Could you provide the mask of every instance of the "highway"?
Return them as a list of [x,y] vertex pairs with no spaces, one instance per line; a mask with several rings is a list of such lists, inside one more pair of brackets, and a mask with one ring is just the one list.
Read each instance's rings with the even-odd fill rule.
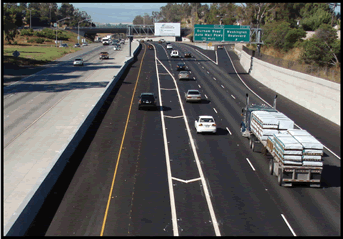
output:
[[[247,140],[240,135],[241,108],[245,106],[245,94],[249,93],[251,103],[264,103],[248,90],[247,86],[270,104],[276,93],[252,80],[240,67],[238,57],[228,48],[215,52],[205,51],[190,45],[179,43],[171,43],[182,55],[187,51],[192,52],[193,58],[171,58],[165,44],[153,42],[154,50],[147,49],[148,43],[144,43],[136,61],[113,92],[71,159],[71,169],[66,177],[61,176],[27,235],[68,236],[74,235],[81,236],[238,236],[340,236],[340,160],[329,151],[325,150],[322,188],[309,188],[303,185],[286,188],[278,186],[276,178],[268,174],[268,159],[260,153],[250,151]],[[340,157],[340,127],[280,96],[277,102],[277,109],[289,116],[296,124],[310,132],[326,146]],[[196,134],[193,121],[200,115],[213,115],[217,124],[217,135]],[[157,97],[160,110],[138,110],[138,96],[143,92],[153,92]],[[184,94],[188,89],[198,89],[203,95],[202,103],[185,103]],[[192,78],[187,81],[178,81],[176,63],[184,61]],[[13,135],[4,140],[10,142]]]

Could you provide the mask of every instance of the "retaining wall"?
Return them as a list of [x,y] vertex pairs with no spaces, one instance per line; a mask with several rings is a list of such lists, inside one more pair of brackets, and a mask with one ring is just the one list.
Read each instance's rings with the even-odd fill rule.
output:
[[280,67],[271,64],[252,57],[245,52],[235,48],[234,50],[237,52],[240,58],[240,62],[245,71],[249,73],[255,79],[276,92],[284,96],[298,104],[312,111],[337,124],[340,125],[340,84],[306,74]]

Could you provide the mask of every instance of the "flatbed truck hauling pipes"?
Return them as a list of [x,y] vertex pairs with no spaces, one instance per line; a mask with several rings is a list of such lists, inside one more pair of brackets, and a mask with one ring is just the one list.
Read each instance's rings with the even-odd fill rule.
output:
[[294,129],[294,122],[282,113],[276,110],[276,94],[272,108],[264,104],[259,105],[249,104],[249,97],[246,93],[246,105],[242,110],[241,135],[249,139],[250,148],[255,151],[257,146],[261,146],[261,152],[269,157],[269,174],[277,176],[279,186],[286,186],[290,187],[295,183],[303,183],[307,184],[311,187],[320,187],[322,170],[323,170],[323,162],[322,158],[323,152],[323,145],[305,130],[298,129]]

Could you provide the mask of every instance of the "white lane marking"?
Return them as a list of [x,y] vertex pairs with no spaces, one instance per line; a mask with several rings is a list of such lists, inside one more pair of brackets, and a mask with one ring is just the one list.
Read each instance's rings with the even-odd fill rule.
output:
[[247,157],[246,159],[250,165],[253,170],[254,172],[255,170],[255,169]]
[[[256,96],[261,100],[267,104],[268,106],[272,107],[272,106],[258,95],[251,89],[249,88],[241,78],[237,72],[232,60],[226,49],[227,48],[224,48],[228,56],[235,71],[237,75],[241,81],[247,88],[249,90]],[[340,157],[333,152],[333,151],[328,148],[322,143],[321,143],[325,149],[326,149],[336,157],[340,160],[341,160],[341,157]],[[300,129],[303,129],[295,123],[293,124]],[[278,109],[277,111],[279,112]]]
[[196,181],[201,180],[201,178],[197,178],[188,180],[183,180],[178,178],[172,177],[172,179],[182,182],[187,184],[187,183]]
[[207,95],[205,94],[206,99],[208,99]]
[[231,136],[232,134],[228,128],[229,127],[226,127],[227,130],[230,134]]
[[209,71],[207,71],[207,74],[209,74]]
[[297,236],[290,225],[287,220],[283,214],[281,214],[282,217],[289,228],[293,235],[293,236]]
[[237,99],[232,95],[231,93],[231,97],[235,99]]
[[217,80],[215,79],[217,78],[213,77],[214,80]]
[[202,86],[198,85],[199,88],[202,88],[200,87]]
[[209,196],[209,192],[202,169],[201,165],[195,146],[189,127],[188,121],[187,119],[181,99],[180,95],[176,81],[174,77],[164,65],[160,62],[167,72],[169,72],[172,78],[177,89],[177,93],[179,100],[180,106],[184,117],[183,117],[187,131],[189,139],[190,140],[192,149],[195,159],[201,180],[202,185],[203,187],[206,200],[209,210],[212,222],[215,232],[216,236],[221,236],[221,235],[216,217],[211,200]]
[[222,88],[225,88],[223,87],[225,86],[221,85]]
[[195,80],[195,77],[192,78]]
[[218,61],[219,61],[217,53],[217,51],[215,51],[216,57],[216,63],[218,66]]
[[[171,208],[171,212],[173,229],[173,235],[175,236],[179,236],[177,221],[176,207],[175,202],[175,198],[173,188],[173,183],[171,177],[171,170],[169,154],[168,143],[166,133],[166,129],[165,125],[164,118],[163,110],[160,110],[160,114],[162,123],[163,138],[165,150],[165,154],[167,169],[167,175],[169,190]],[[163,106],[161,95],[160,83],[157,64],[157,58],[156,49],[154,45],[155,59],[155,63],[157,75],[157,79],[159,95],[159,100],[161,106],[162,104]]]
[[198,50],[197,49],[193,49],[198,52],[207,58],[212,62],[217,65],[219,65],[207,56]]
[[182,118],[184,116],[170,116],[164,115],[164,117],[169,118]]
[[177,90],[175,88],[169,89],[161,88],[161,90]]
[[214,107],[213,110],[217,113],[218,113]]
[[202,68],[204,69],[203,65]]

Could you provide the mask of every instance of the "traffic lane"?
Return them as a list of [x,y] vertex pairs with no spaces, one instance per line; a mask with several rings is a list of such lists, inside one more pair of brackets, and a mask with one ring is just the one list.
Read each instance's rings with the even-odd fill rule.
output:
[[[163,89],[167,89],[164,85],[168,82],[168,87],[170,87],[170,82],[174,82],[172,78],[169,75],[169,83],[168,80],[168,76],[163,74],[167,72],[162,66],[158,66],[160,74],[162,72],[161,86],[161,97],[163,102],[169,102],[162,104],[168,107],[169,110],[164,114],[166,132],[167,136],[169,157],[171,168],[171,175],[174,179],[173,186],[175,201],[175,206],[177,215],[179,235],[183,236],[192,235],[215,235],[213,227],[210,222],[210,214],[201,187],[203,186],[197,182],[200,178],[199,172],[195,162],[194,154],[191,148],[190,143],[183,118],[178,116],[182,116],[179,99],[176,90],[162,90]],[[191,182],[186,181],[191,180]]]
[[[199,153],[200,160],[206,172],[206,166],[211,170],[206,174],[208,179],[208,183],[217,185],[215,191],[212,186],[210,187],[213,195],[217,193],[219,198],[218,202],[228,201],[228,195],[224,196],[226,189],[232,185],[231,183],[227,184],[226,182],[236,182],[237,185],[248,185],[248,182],[243,180],[238,181],[237,178],[242,177],[245,179],[246,175],[251,169],[248,163],[244,164],[246,167],[240,170],[232,166],[220,166],[214,170],[216,163],[226,161],[231,162],[236,158],[231,155],[240,154],[239,149],[232,153],[232,149],[223,151],[228,148],[227,144],[230,139],[229,134],[226,129],[227,124],[221,121],[218,116],[213,110],[213,104],[184,103],[188,121]],[[260,196],[256,196],[255,192],[248,191],[253,195],[242,195],[234,198],[230,206],[226,203],[227,207],[221,207],[221,203],[213,207],[219,207],[215,212],[219,215],[217,219],[221,225],[226,225],[221,229],[222,235],[292,235],[279,214],[272,213],[275,210],[270,210],[271,215],[267,215],[264,222],[260,214],[265,215],[269,208],[269,203],[266,203],[262,209],[260,203],[256,203],[258,208],[249,208],[245,210],[243,206],[235,213],[226,213],[231,210],[232,205],[236,205],[237,198],[245,205],[255,205],[256,202],[243,202],[244,200],[253,198],[259,202]],[[196,135],[194,127],[194,120],[200,115],[212,115],[215,119],[218,131],[216,135]],[[195,88],[194,82],[178,82],[179,89]],[[217,180],[217,175],[225,175],[227,174],[232,175],[233,179],[227,180]],[[241,215],[243,210],[246,215],[250,211],[256,214],[240,218],[241,221],[237,220],[237,215]],[[262,231],[250,229],[246,230],[246,226],[249,219],[255,223],[249,222],[252,227],[258,227]],[[244,158],[241,154],[237,159],[238,164],[242,164]],[[274,226],[269,223],[270,218],[276,219]],[[237,141],[231,139],[231,144],[236,147]],[[226,158],[230,154],[230,161]],[[264,190],[260,190],[265,197]],[[249,181],[256,182],[254,178]],[[220,172],[219,168],[226,171]],[[231,168],[234,173],[229,173]],[[255,225],[257,220],[260,225]],[[258,186],[252,186],[252,188],[258,188]],[[235,195],[239,195],[239,193],[235,191]],[[226,212],[220,216],[220,212]],[[237,223],[231,223],[232,219]],[[201,78],[205,80],[202,76]]]
[[[212,95],[219,96],[219,98],[224,99],[226,98],[222,96],[220,96],[220,89],[221,91],[220,87],[218,90],[213,90],[213,93],[208,93],[209,97],[209,99],[213,99],[214,98],[210,96]],[[267,168],[268,168],[267,161],[266,159],[262,157],[262,158],[257,161],[260,162],[264,162],[261,164],[265,164],[263,167],[265,175],[268,175]],[[223,108],[222,106],[218,106],[217,109],[220,114],[222,113],[226,114],[226,116],[222,118],[227,119],[229,119],[225,110],[225,107],[227,110],[227,106],[231,104],[225,104],[227,105]],[[237,127],[233,129],[231,129],[232,132],[236,131],[236,135],[240,135],[238,130],[235,129],[239,128],[239,121],[235,123],[235,122],[231,123],[231,125],[233,125],[237,124]],[[315,208],[309,208],[307,213],[313,211],[317,211],[317,209],[314,209],[320,207],[320,205],[316,205]],[[336,208],[331,208],[333,209],[329,210],[331,215],[335,218],[334,209]],[[202,87],[202,88],[207,90],[208,91],[212,88],[208,86],[204,86],[206,87]],[[273,178],[273,181],[268,183],[276,184],[276,180],[277,179]],[[306,186],[306,190],[307,190],[313,194],[313,189],[308,189]],[[243,143],[245,143],[248,150],[248,143],[247,141]],[[315,196],[315,195],[308,197],[308,200],[312,200],[310,198]],[[255,157],[254,155],[250,160],[254,160],[254,156]],[[207,112],[210,114],[211,112],[211,110]],[[230,121],[226,124],[230,125]],[[211,83],[213,83],[213,81],[208,82]],[[329,200],[325,200],[326,203]],[[262,177],[265,177],[263,174]],[[337,195],[334,197],[337,198]],[[298,200],[301,201],[301,198]],[[309,233],[309,231],[305,232],[308,233]],[[312,233],[314,232],[312,229]],[[319,234],[316,235],[320,235],[320,231]],[[213,102],[213,100],[210,101]],[[254,165],[256,164],[254,163],[253,163]],[[278,187],[277,184],[276,187]],[[331,194],[330,194],[330,195],[334,196]],[[301,214],[298,215],[301,216]],[[202,81],[205,82],[207,81]],[[231,114],[234,115],[236,114]]]
[[[124,142],[119,167],[126,170],[118,170],[117,178],[113,190],[113,200],[110,205],[103,235],[132,235],[145,236],[172,235],[170,231],[162,230],[170,221],[171,215],[167,177],[160,117],[158,110],[138,110],[138,98],[141,92],[153,92],[157,96],[157,84],[154,63],[154,52],[146,52],[142,69],[131,111],[130,122],[127,129],[127,136],[130,136]],[[126,188],[131,187],[132,193],[131,199],[121,196],[121,192]],[[121,221],[125,217],[127,221],[125,224]],[[127,174],[129,169],[132,174]],[[138,153],[132,153],[135,149]],[[121,182],[122,185],[117,184]]]
[[[46,233],[47,236],[52,235],[99,235],[101,230],[106,205],[115,167],[124,130],[123,126],[126,121],[131,98],[134,87],[134,84],[127,84],[123,83],[115,98],[109,107],[90,145],[84,149],[83,155],[72,155],[78,158],[81,162],[70,184]],[[127,78],[135,78],[139,70],[133,69],[128,74]],[[130,198],[132,192],[128,192],[123,190],[121,195],[125,194]],[[138,62],[133,63],[133,66],[137,66]],[[71,157],[70,162],[76,159]]]
[[[60,206],[46,235],[99,235],[101,230],[113,175],[116,164],[127,115],[134,87],[134,83],[137,77],[141,54],[138,57],[138,62],[133,63],[133,67],[126,78],[131,80],[122,84],[120,89],[103,120],[101,125],[92,143],[84,157],[69,187],[65,197]],[[114,215],[119,223],[111,225],[106,229],[115,230],[117,235],[127,235],[130,222],[128,215],[130,211],[130,204],[127,205],[131,200],[133,192],[133,178],[132,165],[123,159],[121,162],[126,162],[126,167],[120,168],[116,182],[113,195],[118,196],[115,203],[120,205],[116,209],[122,210]],[[109,222],[114,222],[111,213],[108,218]],[[128,134],[129,141],[135,134]],[[142,121],[136,121],[139,125]],[[134,153],[136,148],[132,148]],[[142,125],[136,127],[142,128]]]
[[[130,118],[130,123],[127,129],[127,135],[131,136],[124,141],[116,182],[113,189],[113,196],[108,213],[104,235],[160,236],[163,235],[169,236],[173,234],[172,230],[163,230],[171,220],[171,214],[164,149],[161,125],[160,114],[158,110],[138,110],[138,98],[141,92],[152,92],[158,95],[156,76],[154,62],[150,61],[150,55],[147,51],[142,69],[142,76],[138,83]],[[132,193],[131,199],[121,195],[122,190],[127,187],[131,187]],[[126,168],[130,170],[130,174],[125,170],[122,170]],[[122,222],[123,218],[127,218],[125,223]],[[132,153],[135,149],[138,153]],[[118,183],[122,184],[120,187]]]
[[[302,128],[309,132],[319,140],[327,147],[335,153],[340,156],[340,145],[337,144],[340,138],[339,130],[339,126],[319,115],[297,104],[272,90],[255,80],[250,75],[246,73],[239,63],[239,57],[231,51],[230,56],[238,73],[245,83],[255,92],[264,99],[271,105],[273,105],[273,101],[275,94],[278,94],[277,105],[277,109],[284,113],[294,121]],[[236,76],[236,72],[230,63],[229,65],[223,66],[222,70],[227,72],[231,79],[239,83],[240,79]],[[227,56],[224,55],[230,53],[228,52],[224,49],[218,52],[219,64],[221,68],[223,59],[227,62]],[[260,99],[256,97],[246,89],[245,91],[249,93],[250,102],[259,104],[263,103]],[[237,91],[237,98],[244,102],[245,94],[242,94],[242,90],[246,87],[238,87],[239,91]],[[321,127],[317,127],[318,123],[327,129],[329,129],[324,133],[321,129]],[[306,119],[308,118],[315,119],[310,122]],[[239,84],[234,85],[239,86]]]

